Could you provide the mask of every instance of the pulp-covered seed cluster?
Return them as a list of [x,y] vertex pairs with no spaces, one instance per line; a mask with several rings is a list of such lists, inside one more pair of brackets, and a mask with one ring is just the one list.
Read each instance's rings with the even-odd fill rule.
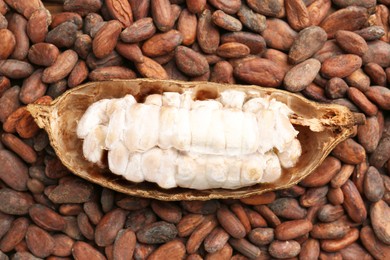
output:
[[259,97],[248,99],[245,93],[237,90],[228,90],[221,93],[219,99],[203,100],[193,100],[191,93],[165,92],[161,95],[155,94],[147,96],[144,103],[138,103],[132,95],[117,99],[104,99],[94,103],[89,107],[78,123],[77,136],[83,139],[83,153],[87,160],[101,165],[104,151],[108,149],[108,167],[115,174],[121,175],[128,180],[135,182],[147,181],[156,183],[163,188],[183,187],[201,190],[215,188],[235,189],[263,182],[273,182],[279,178],[283,168],[294,167],[301,154],[301,145],[297,138],[298,133],[290,123],[289,116],[292,112],[285,104],[273,99]]

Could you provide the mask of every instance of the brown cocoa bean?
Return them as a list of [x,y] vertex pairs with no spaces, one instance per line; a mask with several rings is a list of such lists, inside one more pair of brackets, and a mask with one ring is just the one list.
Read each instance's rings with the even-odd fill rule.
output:
[[242,25],[240,21],[232,16],[231,16],[227,14],[221,10],[216,10],[212,15],[212,19],[213,23],[219,27],[228,31],[241,31],[242,29]]
[[67,82],[67,85],[71,88],[75,87],[83,82],[87,79],[88,75],[88,68],[84,60],[79,60],[74,67],[69,75]]
[[245,228],[238,218],[227,208],[225,207],[221,207],[217,212],[217,216],[218,220],[221,225],[232,237],[237,238],[241,238],[245,237],[246,233]]
[[198,19],[197,30],[197,40],[199,45],[203,51],[204,52],[210,54],[215,53],[219,45],[220,41],[220,35],[218,30],[212,21],[212,16],[210,10],[205,9],[202,13]]
[[187,241],[186,246],[187,253],[194,253],[197,251],[204,240],[210,233],[218,224],[216,218],[213,216],[207,216],[203,221],[192,233],[190,237]]
[[292,198],[280,198],[268,205],[271,210],[279,217],[289,219],[301,219],[305,217],[307,213],[307,211],[299,205],[297,200]]
[[262,35],[264,38],[267,45],[272,48],[283,51],[288,51],[293,44],[298,34],[289,26],[289,24],[280,19],[272,18],[270,19],[266,19],[266,28],[263,30]]
[[98,31],[95,36],[92,42],[92,49],[95,56],[99,59],[101,59],[107,57],[114,49],[116,45],[118,39],[121,32],[122,26],[121,28],[121,23],[115,20],[112,20],[103,25]]
[[311,25],[311,23],[308,10],[303,0],[288,0],[286,1],[285,2],[285,6],[287,19],[290,25],[294,30],[299,31]]
[[255,210],[261,214],[261,215],[267,222],[271,227],[275,227],[279,225],[281,222],[280,220],[270,208],[265,205],[261,205],[257,206],[254,206],[254,210]]
[[314,59],[309,59],[296,65],[289,70],[286,74],[284,78],[284,85],[287,90],[291,92],[297,92],[301,91],[309,85],[314,79],[321,68],[321,64],[318,60]]
[[368,98],[376,104],[377,104],[379,108],[386,110],[389,110],[390,106],[390,98],[389,100],[390,95],[390,91],[388,88],[377,86],[372,86],[374,87],[370,87],[370,89],[364,93]]
[[81,241],[77,241],[74,245],[72,251],[72,255],[75,259],[82,260],[96,259],[97,260],[106,260],[105,256],[101,253],[95,248],[89,244],[85,242]]
[[111,66],[107,67],[104,67],[95,69],[89,73],[89,79],[92,81],[103,81],[115,79],[132,79],[136,78],[136,74],[130,69],[124,67],[118,66]]
[[320,245],[318,241],[318,240],[313,239],[309,238],[308,240],[304,242],[301,246],[301,250],[299,254],[299,258],[302,259],[314,260],[319,258],[320,252]]
[[163,32],[169,31],[173,27],[174,23],[174,20],[172,16],[171,5],[169,1],[170,0],[151,0],[150,4],[151,10],[151,14],[153,18],[155,24],[158,29]]
[[[58,210],[61,215],[70,216],[74,216],[80,214],[83,210],[82,206],[78,204],[62,204],[59,208]],[[41,183],[43,183],[42,181]]]
[[288,221],[282,223],[275,228],[275,235],[276,239],[281,240],[291,240],[305,235],[310,232],[313,227],[312,223],[308,220],[304,219],[300,220],[296,220]]
[[248,6],[243,3],[242,3],[237,15],[242,24],[252,31],[259,33],[263,32],[266,28],[266,17],[263,15],[253,12]]
[[103,214],[99,206],[96,202],[92,201],[90,201],[85,203],[84,202],[83,207],[84,211],[88,217],[91,222],[95,225],[97,225],[103,216]]
[[42,71],[43,70],[40,69],[36,70],[26,79],[23,82],[19,96],[20,100],[21,101],[26,104],[32,103],[36,101],[36,100],[44,95],[47,89],[47,85],[42,82],[41,79],[42,75]]
[[33,199],[31,195],[27,193],[15,191],[7,188],[2,188],[0,191],[0,196],[2,202],[4,202],[0,204],[0,211],[7,214],[18,215],[23,215],[28,213],[28,211],[29,207],[33,205]]
[[58,56],[56,60],[51,66],[46,68],[43,72],[42,79],[43,82],[48,83],[53,83],[58,81],[64,78],[69,75],[73,68],[76,64],[78,57],[76,52],[72,50],[67,50],[62,53]]
[[322,163],[319,167],[315,169],[313,173],[310,174],[310,175],[300,182],[300,186],[301,185],[305,187],[318,187],[322,186],[326,184],[338,173],[341,168],[341,164],[339,160],[332,156],[328,156]]
[[59,185],[54,188],[50,193],[48,197],[52,202],[57,203],[82,203],[90,200],[93,193],[93,187],[91,184],[80,179],[75,179],[73,180]]
[[337,222],[331,222],[329,223],[318,223],[314,225],[313,226],[312,230],[310,233],[311,237],[318,239],[327,240],[331,240],[343,238],[347,233],[350,229],[349,227],[344,224],[340,224]]
[[8,231],[9,230],[14,219],[14,217],[10,215],[0,212],[0,240]]
[[121,23],[123,27],[127,27],[131,25],[133,22],[133,15],[131,7],[129,1],[117,0],[107,0],[109,1],[105,1],[106,6],[109,13],[110,13],[111,17],[117,20]]
[[368,17],[367,9],[362,7],[350,6],[345,8],[337,10],[337,11],[331,14],[324,19],[320,25],[326,32],[329,38],[333,38],[335,34],[338,30],[342,30],[353,31],[361,29],[366,22]]
[[29,249],[35,256],[39,257],[44,258],[48,256],[53,252],[55,244],[53,237],[48,233],[42,229],[36,226],[32,225],[30,225],[27,230],[26,235],[26,242]]
[[26,31],[28,36],[33,43],[43,42],[44,41],[46,37],[48,32],[48,28],[52,21],[50,12],[45,8],[40,8],[35,11],[32,14],[27,23],[26,27]]
[[126,215],[125,211],[121,209],[116,209],[112,211],[103,216],[103,217],[100,221],[96,227],[95,234],[95,241],[97,245],[102,246],[106,246],[112,244],[114,241],[116,236],[120,229],[122,229],[125,223]]
[[331,186],[334,188],[338,188],[345,184],[345,183],[349,178],[352,174],[355,168],[353,165],[346,164],[345,163],[331,181]]
[[289,61],[294,64],[299,63],[311,57],[312,56],[323,47],[327,39],[325,31],[321,27],[315,26],[310,26],[300,31],[296,38],[293,42],[289,51]]
[[307,189],[305,194],[300,197],[300,204],[305,207],[310,207],[322,202],[325,198],[326,200],[326,195],[329,189],[328,186],[321,186],[323,187],[319,187]]
[[0,170],[0,179],[4,182],[10,187],[15,190],[22,191],[27,190],[28,169],[24,163],[16,155],[11,152],[7,150],[0,150],[0,161],[2,166]]
[[390,247],[377,238],[374,233],[371,227],[370,226],[366,226],[361,229],[360,236],[362,242],[364,246],[371,255],[378,259],[386,259],[387,255],[389,255],[390,253]]
[[58,49],[55,45],[48,43],[39,43],[32,45],[28,52],[28,58],[30,62],[37,65],[46,66],[44,67],[50,66],[54,63],[57,58],[59,54],[59,50]]
[[386,43],[382,41],[378,40],[376,41],[372,41],[367,43],[368,45],[368,50],[362,57],[364,65],[365,64],[372,62],[374,62],[383,67],[387,67],[390,66],[390,60],[388,56],[390,52],[390,46]]
[[220,205],[218,200],[211,200],[207,201],[181,201],[181,206],[187,211],[192,213],[208,215],[206,214],[212,214],[216,212]]
[[204,216],[199,214],[189,214],[185,216],[184,216],[177,225],[178,234],[180,237],[184,237],[188,236],[203,222],[204,218]]
[[171,30],[165,33],[157,34],[148,39],[142,46],[142,50],[144,54],[150,57],[154,57],[164,55],[169,53],[174,50],[177,46],[181,44],[183,38],[180,32],[176,30]]
[[313,58],[314,58],[318,60],[322,63],[327,59],[338,55],[344,54],[344,53],[338,45],[337,45],[335,40],[328,40],[330,41],[326,41],[321,49],[314,54]]
[[81,29],[83,25],[83,21],[82,17],[78,14],[73,12],[59,12],[61,13],[56,13],[52,15],[52,22],[50,23],[50,27],[51,29],[56,27],[62,23],[67,22],[72,22],[77,25],[77,29]]
[[317,216],[320,221],[325,222],[331,222],[335,221],[344,215],[344,210],[342,206],[340,205],[335,205],[335,206],[328,204],[326,204],[319,209]]
[[280,86],[284,77],[284,73],[282,69],[278,67],[276,63],[272,62],[272,61],[261,58],[254,58],[249,60],[245,60],[238,64],[234,69],[234,75],[238,78],[250,84],[254,84],[259,85],[265,87],[276,87]]
[[138,44],[130,44],[119,41],[116,45],[115,50],[122,56],[127,59],[136,63],[140,63],[144,62],[144,57],[142,53],[141,49]]
[[173,224],[163,221],[157,221],[159,222],[152,223],[145,226],[139,230],[138,230],[136,234],[138,242],[149,244],[154,244],[165,243],[175,238],[177,234],[177,229]]
[[134,19],[135,20],[139,20],[146,17],[148,15],[150,7],[150,0],[145,1],[141,0],[129,0],[130,5],[133,13]]
[[113,258],[118,259],[125,259],[132,258],[133,256],[136,244],[136,236],[134,232],[130,229],[124,229],[119,231],[114,243],[113,250]]
[[252,0],[248,0],[247,3],[250,8],[254,11],[261,14],[272,17],[276,17],[280,18],[284,16],[285,14],[284,2],[279,0],[277,1],[272,1],[268,0],[259,2],[259,1]]
[[3,28],[5,29],[0,29],[0,43],[2,47],[0,50],[0,59],[7,59],[13,52],[15,48],[16,44],[16,40],[14,35],[10,30]]
[[240,7],[241,3],[241,1],[237,0],[233,0],[229,1],[225,0],[209,0],[208,2],[215,7],[229,14],[233,14],[237,13]]
[[14,50],[10,58],[22,61],[23,60],[25,59],[28,53],[29,45],[29,39],[27,33],[26,34],[27,21],[24,17],[16,13],[14,13],[8,21],[8,29],[12,32],[15,37],[16,43]]
[[356,187],[352,181],[349,180],[341,187],[344,195],[344,201],[343,205],[348,215],[354,222],[358,223],[362,223],[367,217],[367,212],[364,203],[360,194]]
[[354,87],[358,89],[363,92],[367,91],[370,87],[370,80],[368,76],[366,75],[362,69],[357,69],[345,78],[345,80],[348,84],[350,87]]
[[209,253],[214,253],[222,249],[229,239],[229,234],[223,229],[219,227],[217,227],[205,238],[204,242],[204,246],[205,250]]
[[334,205],[339,205],[343,203],[344,201],[344,196],[342,192],[341,188],[330,188],[328,192],[327,197],[329,201],[330,202]]
[[376,63],[372,62],[368,63],[364,66],[364,71],[370,78],[374,85],[385,86],[386,84],[387,78],[386,74],[384,70],[381,66]]
[[332,152],[333,157],[334,156],[343,162],[349,164],[358,164],[362,162],[365,159],[366,155],[364,148],[359,144],[355,141],[350,138],[346,140],[337,145]]
[[254,244],[258,246],[262,246],[270,244],[274,239],[274,229],[270,228],[254,228],[256,229],[252,229],[250,233],[248,235],[249,240]]
[[91,224],[89,220],[87,215],[85,213],[81,212],[77,217],[77,222],[78,228],[83,236],[87,238],[89,240],[94,240],[95,236],[95,232],[94,228]]
[[172,223],[176,224],[179,223],[182,217],[182,213],[179,207],[172,203],[168,202],[156,201],[152,201],[151,206],[151,207],[156,214],[158,216],[163,220]]
[[335,33],[335,37],[336,41],[341,48],[346,52],[352,54],[359,55],[357,56],[362,56],[367,52],[368,48],[368,46],[365,40],[359,35],[353,32],[348,31],[344,30],[339,30]]
[[249,55],[250,51],[249,47],[244,44],[235,42],[228,42],[230,43],[225,43],[219,46],[216,51],[217,55],[224,58],[242,58],[248,55]]
[[[4,134],[1,136],[1,140],[6,147],[7,147],[18,155],[25,161],[29,163],[33,163],[35,162],[37,158],[37,154],[36,153],[30,146],[25,143],[20,139],[14,135],[10,134]],[[19,169],[17,170],[21,170],[23,169]],[[15,164],[14,167],[16,166]]]
[[342,78],[348,76],[355,71],[361,67],[362,63],[362,61],[360,57],[356,55],[350,54],[346,54],[342,55],[338,55],[333,57],[328,58],[322,63],[321,72],[322,75],[327,78],[337,77]]
[[149,18],[144,18],[137,21],[121,32],[120,37],[123,42],[130,43],[134,43],[142,41],[148,39],[155,34],[156,30],[156,28],[153,23],[152,19],[148,17]]
[[390,244],[390,208],[387,204],[387,203],[382,200],[379,200],[371,205],[370,213],[370,217],[373,229],[376,236],[379,240],[388,245]]
[[343,259],[352,259],[357,258],[367,260],[372,260],[373,258],[360,244],[356,243],[352,243],[352,244],[340,250],[341,256],[342,254]]
[[66,257],[71,255],[72,253],[72,249],[75,242],[73,239],[66,235],[62,234],[55,234],[57,235],[53,235],[54,243],[53,255],[61,257]]
[[374,116],[377,114],[378,110],[377,106],[375,105],[369,100],[367,98],[359,89],[352,87],[350,87],[347,92],[349,99],[357,105],[363,112],[369,116]]
[[65,221],[62,216],[58,214],[54,211],[47,207],[39,204],[35,204],[29,208],[29,214],[34,223],[41,227],[42,228],[48,231],[60,231],[64,229],[65,227]]
[[321,246],[321,249],[328,252],[336,252],[350,245],[356,241],[359,237],[359,231],[357,228],[353,228],[348,231],[348,232],[344,237],[339,239],[333,240],[323,240],[320,242]]
[[82,16],[84,16],[89,13],[97,12],[102,6],[102,2],[98,0],[65,0],[64,3],[63,7],[65,11],[75,12],[81,15]]
[[355,32],[367,41],[370,41],[379,40],[385,33],[383,26],[378,26],[372,25],[374,26],[369,26],[356,31]]
[[77,35],[77,25],[72,22],[64,22],[48,32],[46,37],[45,40],[47,43],[51,43],[59,48],[68,48],[72,47],[75,42]]
[[364,186],[364,194],[367,199],[372,202],[376,202],[380,200],[381,200],[384,195],[385,191],[385,188],[383,180],[378,170],[374,167],[370,166],[367,171],[365,175]]
[[328,14],[329,11],[331,7],[332,3],[330,0],[316,0],[311,3],[311,4],[307,6],[308,14],[312,25],[317,26],[321,23]]
[[91,51],[92,47],[92,40],[90,36],[86,34],[80,34],[82,35],[78,35],[75,41],[74,45],[74,49],[81,58],[86,59]]
[[251,229],[251,224],[248,215],[245,210],[245,209],[241,204],[235,203],[231,205],[230,206],[231,211],[235,214],[240,221],[241,223],[244,227],[247,234],[249,233]]
[[229,62],[225,61],[218,61],[214,66],[210,76],[210,81],[220,83],[227,83],[234,84],[235,80],[233,76],[233,68],[231,64]]
[[199,14],[203,12],[206,6],[206,0],[185,0],[186,4],[189,11],[190,12],[194,14]]
[[154,251],[149,255],[148,259],[152,260],[156,260],[164,258],[175,259],[183,259],[186,254],[186,251],[185,246],[182,241],[178,240],[174,240],[162,245]]
[[325,92],[327,96],[328,97],[334,99],[340,98],[344,97],[347,92],[348,88],[348,86],[344,80],[340,78],[336,77],[334,77],[327,81],[325,88]]
[[5,235],[0,241],[0,250],[3,252],[9,252],[15,249],[16,245],[22,241],[25,236],[30,222],[27,218],[23,217],[20,217],[12,222],[12,224],[9,229],[9,230]]
[[259,54],[263,53],[266,49],[266,42],[263,37],[259,35],[254,33],[246,32],[240,31],[242,32],[235,32],[223,34],[221,37],[221,42],[222,44],[230,42],[236,42],[241,43],[249,47],[251,55],[252,54]]
[[143,77],[157,79],[167,79],[169,78],[167,73],[163,67],[155,61],[154,60],[147,57],[144,57],[144,62],[140,63],[136,63],[136,67],[138,71]]
[[229,241],[230,245],[236,250],[241,253],[245,256],[252,259],[259,257],[261,253],[260,249],[249,242],[245,239],[243,238],[239,239],[235,238],[230,238]]
[[119,207],[126,210],[135,210],[144,209],[148,206],[149,206],[151,201],[149,199],[145,198],[141,198],[130,196],[123,196],[119,198],[116,198],[115,204]]
[[0,74],[9,78],[14,79],[18,79],[25,78],[29,76],[33,73],[34,68],[29,63],[22,61],[12,59],[8,59],[6,60],[0,60]]
[[[183,10],[180,15],[178,20],[177,29],[181,34],[183,38],[182,44],[187,46],[193,44],[196,39],[197,25],[197,20],[196,15],[192,13],[187,9],[183,9]],[[193,1],[196,2],[200,2],[198,1]]]
[[301,247],[299,243],[293,240],[287,241],[281,241],[275,240],[270,244],[269,249],[268,249],[271,256],[277,258],[289,258],[297,256],[300,252],[301,251]]

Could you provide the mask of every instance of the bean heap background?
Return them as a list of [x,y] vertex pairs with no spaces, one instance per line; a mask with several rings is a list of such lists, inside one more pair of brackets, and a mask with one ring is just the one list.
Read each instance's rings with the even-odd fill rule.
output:
[[[44,258],[111,259],[132,256],[136,259],[162,259],[171,258],[204,259],[287,258],[386,259],[390,254],[390,208],[390,116],[390,89],[389,1],[297,0],[256,1],[222,0],[199,1],[137,0],[68,0],[54,7],[52,16],[40,1],[0,0],[0,119],[2,130],[0,148],[0,249],[2,258]],[[30,103],[47,103],[68,89],[87,81],[136,77],[189,80],[205,80],[228,83],[255,84],[266,87],[277,87],[301,94],[313,100],[347,105],[351,110],[363,112],[367,118],[366,125],[357,127],[355,135],[339,145],[314,173],[294,187],[249,199],[235,200],[215,200],[204,202],[163,202],[126,196],[81,180],[68,172],[61,164],[49,145],[46,134],[35,125],[25,106]]]

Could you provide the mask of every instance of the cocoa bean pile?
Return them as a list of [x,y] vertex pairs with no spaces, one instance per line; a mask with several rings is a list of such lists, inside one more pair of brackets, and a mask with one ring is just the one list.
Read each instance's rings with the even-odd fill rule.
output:
[[[0,259],[229,259],[390,259],[390,47],[389,0],[177,0],[69,0],[44,3],[39,0],[0,0],[0,205]],[[337,146],[313,174],[291,188],[240,200],[220,200],[167,202],[127,196],[85,181],[71,174],[61,163],[51,148],[46,133],[39,129],[26,109],[26,105],[32,103],[47,104],[67,90],[85,82],[115,79],[131,79],[139,77],[227,83],[253,84],[296,92],[318,102],[340,104],[366,115],[366,124],[356,127],[355,135]]]

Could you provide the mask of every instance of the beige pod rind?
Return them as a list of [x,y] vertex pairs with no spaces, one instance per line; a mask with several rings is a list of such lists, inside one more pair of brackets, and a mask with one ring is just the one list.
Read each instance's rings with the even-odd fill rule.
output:
[[[312,172],[326,157],[336,145],[353,134],[353,126],[365,119],[357,117],[345,107],[331,104],[321,104],[310,101],[298,95],[280,90],[253,86],[220,84],[207,82],[187,82],[146,79],[136,79],[134,80],[117,80],[101,82],[91,82],[69,90],[52,102],[50,106],[38,105],[28,105],[28,109],[39,126],[47,131],[52,146],[62,162],[71,172],[87,180],[100,185],[126,194],[163,200],[199,200],[237,198],[241,198],[273,190],[287,188],[297,183]],[[127,181],[121,177],[113,174],[107,168],[103,169],[89,162],[83,157],[82,140],[77,137],[76,131],[78,122],[88,107],[93,103],[101,99],[120,98],[128,94],[133,95],[138,102],[142,102],[150,94],[160,94],[164,92],[175,92],[182,93],[186,90],[191,92],[194,99],[217,99],[220,92],[228,89],[232,89],[245,92],[248,98],[269,96],[287,105],[295,113],[290,119],[294,126],[299,132],[298,138],[302,147],[302,154],[298,162],[293,168],[285,169],[280,179],[274,183],[264,183],[234,190],[221,189],[195,190],[183,188],[163,189],[154,184],[146,182],[134,183]]]

